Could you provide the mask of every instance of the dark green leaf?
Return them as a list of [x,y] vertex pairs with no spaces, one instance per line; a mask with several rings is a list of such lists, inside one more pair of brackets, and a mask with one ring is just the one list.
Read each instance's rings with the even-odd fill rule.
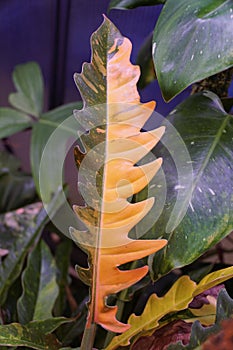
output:
[[[83,103],[79,102],[75,102],[57,108],[42,115],[38,123],[34,124],[31,142],[31,163],[33,176],[38,193],[40,193],[39,180],[41,158],[45,147],[50,137],[56,129],[57,133],[55,139],[55,148],[46,156],[50,157],[49,165],[54,165],[47,168],[47,178],[53,178],[55,173],[59,173],[62,168],[66,153],[67,143],[70,137],[77,137],[77,123],[72,114],[74,109],[80,109]],[[47,181],[47,189],[48,201],[51,197],[51,194],[55,192],[57,188],[62,183],[54,181],[51,189],[51,181]],[[64,121],[67,120],[67,123]]]
[[137,59],[137,64],[139,64],[141,69],[141,73],[140,78],[138,83],[138,87],[142,89],[143,88],[151,82],[156,79],[156,77],[153,63],[151,51],[152,51],[152,32],[146,39],[139,51]]
[[66,302],[66,286],[68,285],[69,281],[68,271],[70,263],[70,256],[72,248],[72,241],[69,239],[67,239],[60,243],[56,249],[56,253],[55,257],[57,268],[58,268],[57,281],[59,288],[59,294],[56,301],[54,309],[54,315],[58,316],[63,314]]
[[38,214],[41,208],[40,202],[32,205],[22,208],[17,211],[8,213],[1,216],[1,238],[0,236],[1,247],[9,250],[9,254],[5,258],[0,266],[0,297],[1,305],[4,303],[8,290],[19,275],[23,266],[23,262],[27,253],[29,248],[40,234],[42,229],[47,221],[46,213],[43,210]]
[[233,98],[225,98],[221,99],[221,100],[225,110],[228,112],[230,112],[233,107]]
[[14,322],[18,322],[17,306],[17,302],[22,293],[21,278],[21,276],[19,276],[9,289],[7,294],[7,298],[3,306],[2,305],[2,310],[5,310],[4,320],[3,324],[8,324]]
[[[172,160],[174,155],[169,155],[164,148],[159,151],[164,160],[163,166],[167,182],[167,200],[162,215],[155,225],[154,232],[150,231],[150,237],[159,236],[168,239],[168,245],[155,255],[153,266],[154,272],[156,276],[165,274],[173,268],[184,266],[192,262],[233,230],[233,116],[228,114],[224,111],[220,101],[217,96],[209,92],[204,92],[192,96],[178,106],[168,117],[168,121],[172,123],[183,139],[190,154],[193,170],[193,184],[189,193],[178,183],[176,166]],[[167,223],[170,218],[172,210],[178,194],[183,196],[181,209],[187,205],[187,211],[181,223],[172,229],[168,229]],[[163,139],[165,145],[169,134],[169,125]],[[173,217],[174,223],[177,218]]]
[[193,325],[189,345],[184,346],[180,343],[174,345],[170,345],[167,350],[180,350],[184,349],[189,350],[197,350],[201,349],[200,345],[205,342],[205,341],[210,335],[215,334],[221,329],[221,323],[223,320],[231,318],[233,314],[233,300],[230,298],[225,289],[222,289],[219,294],[217,302],[216,320],[214,325],[210,327],[202,327],[198,320]]
[[8,137],[9,136],[26,128],[31,126],[32,122],[31,118],[27,115],[23,113],[13,109],[9,108],[0,108],[0,138]]
[[34,332],[39,332],[43,334],[47,334],[51,333],[61,326],[61,325],[69,323],[74,322],[74,319],[70,318],[62,317],[55,317],[53,318],[52,318],[40,321],[33,321],[27,324],[27,328],[33,331]]
[[[39,237],[44,227],[49,220],[45,210],[41,210],[38,215],[36,215],[42,206],[37,204],[31,205],[25,208],[22,208],[17,211],[0,216],[1,220],[1,227],[0,236],[1,248],[9,249],[9,253],[0,265],[0,304],[3,305],[6,299],[7,292],[19,275],[22,269],[25,258],[30,248]],[[62,199],[60,197],[60,192],[53,199],[50,205],[47,210],[51,218],[56,212],[61,204]]]
[[6,152],[2,152],[0,155],[0,212],[10,211],[23,206],[30,203],[35,200],[36,195],[34,183],[32,178],[18,170],[19,166],[19,161],[13,156]]
[[25,326],[15,323],[8,325],[0,325],[0,345],[15,346],[26,346],[30,348],[41,350],[56,350],[61,348],[61,345],[54,335],[50,334],[45,335],[40,332],[36,332]]
[[163,4],[167,1],[165,0],[111,0],[108,10],[109,11],[112,9],[119,9],[123,10],[136,8],[140,6],[149,6]]
[[39,117],[42,111],[43,105],[44,84],[42,74],[40,68],[36,62],[27,62],[29,63],[17,65],[13,72],[13,79],[15,87],[17,92],[9,95],[9,100],[12,106],[35,117]]
[[42,240],[32,252],[29,256],[27,266],[22,277],[23,293],[17,304],[19,323],[25,324],[33,320],[42,320],[51,318],[53,306],[57,297],[58,291],[58,287],[56,281],[56,269],[55,262],[47,245]]
[[231,67],[233,63],[232,46],[233,48],[233,7],[232,0],[167,0],[155,28],[153,40],[153,56],[157,77],[164,97],[167,102],[191,84]]

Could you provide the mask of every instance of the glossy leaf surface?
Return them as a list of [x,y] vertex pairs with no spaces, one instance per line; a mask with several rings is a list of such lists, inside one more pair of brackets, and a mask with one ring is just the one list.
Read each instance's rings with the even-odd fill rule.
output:
[[40,332],[35,332],[26,326],[23,326],[17,323],[13,323],[9,325],[0,325],[0,345],[15,346],[25,346],[33,349],[42,350],[48,350],[46,349],[56,350],[61,348],[61,345],[54,335],[50,334],[45,335]]
[[179,185],[176,174],[176,169],[170,155],[163,149],[159,150],[159,154],[164,158],[163,168],[165,172],[168,189],[167,194],[167,201],[162,214],[154,228],[147,236],[156,237],[161,235],[168,240],[168,244],[161,253],[156,253],[153,266],[154,278],[165,274],[172,269],[186,265],[192,262],[232,231],[233,227],[233,131],[233,117],[225,112],[217,96],[209,92],[192,95],[169,114],[168,119],[180,134],[190,154],[193,169],[194,181],[191,190],[192,195],[191,199],[186,198],[182,199],[187,202],[189,206],[185,216],[180,224],[170,232],[166,232],[169,217],[178,193],[186,190]]
[[165,0],[111,0],[110,4],[109,5],[109,10],[114,9],[119,9],[123,10],[136,8],[140,6],[149,6],[163,4],[167,1]]
[[0,213],[11,211],[15,209],[26,205],[34,201],[36,196],[35,186],[32,177],[23,173],[22,171],[19,171],[20,165],[19,161],[12,155],[6,152],[2,151],[0,155]]
[[233,7],[232,0],[167,0],[161,13],[155,28],[153,40],[153,56],[157,77],[164,97],[167,102],[191,84],[231,67],[233,63],[232,46],[233,48]]
[[[130,339],[136,340],[141,336],[152,334],[157,327],[161,326],[160,320],[166,315],[170,313],[186,309],[195,296],[202,290],[208,290],[210,285],[213,286],[225,281],[233,276],[233,267],[232,267],[214,272],[208,275],[197,284],[187,276],[183,276],[178,279],[164,297],[159,297],[155,294],[152,294],[148,300],[143,313],[139,316],[132,314],[128,321],[131,326],[130,329],[121,335],[115,337],[106,349],[107,350],[114,350],[121,346],[126,346],[130,344]],[[166,322],[161,324],[166,324]]]
[[[9,253],[0,266],[0,304],[3,305],[6,299],[7,295],[9,289],[17,278],[22,270],[24,261],[28,251],[39,238],[43,229],[49,220],[47,215],[44,209],[41,209],[41,203],[36,203],[25,208],[21,208],[13,212],[11,212],[1,216],[2,225],[1,234],[1,241],[2,247],[8,249]],[[58,192],[51,202],[47,210],[51,218],[60,207],[62,200],[60,197],[60,193]]]
[[[65,128],[61,126],[64,121],[72,115],[74,109],[80,109],[83,103],[79,102],[74,102],[57,108],[48,112],[44,113],[38,121],[39,122],[33,125],[32,133],[30,155],[31,160],[32,172],[35,183],[38,193],[40,193],[39,181],[40,165],[41,160],[44,149],[50,137],[56,129],[60,128],[59,142],[56,145],[56,150],[47,154],[50,158],[49,163],[54,165],[51,167],[47,168],[47,178],[52,180],[48,180],[46,184],[47,188],[46,191],[48,195],[48,202],[52,195],[60,184],[54,179],[54,175],[62,168],[65,157],[65,152],[67,148],[67,143],[70,137],[77,137],[76,127],[77,129],[77,123],[73,122],[73,127]],[[70,117],[70,123],[73,121]]]
[[31,126],[32,122],[31,118],[28,115],[13,109],[9,108],[2,108],[4,107],[0,108],[0,138],[8,137],[9,136],[26,128]]
[[19,275],[23,267],[24,260],[28,252],[28,250],[39,236],[44,226],[47,222],[47,217],[43,209],[40,213],[41,205],[37,203],[24,208],[22,208],[17,211],[8,213],[1,216],[2,227],[1,232],[1,246],[9,250],[9,254],[5,258],[0,267],[0,297],[1,305],[3,305],[7,295],[8,290]]
[[43,105],[43,92],[44,86],[42,74],[40,68],[37,63],[33,62],[29,62],[25,64],[21,64],[16,66],[13,72],[13,81],[17,92],[10,94],[9,99],[12,106],[16,108],[35,117],[39,117],[42,111]]
[[138,84],[138,88],[142,89],[154,80],[156,79],[156,76],[154,67],[151,53],[152,49],[152,33],[148,35],[148,36],[145,40],[140,49],[137,58],[137,65],[138,63],[141,69],[141,73],[140,78]]
[[58,287],[56,281],[56,269],[55,262],[47,245],[42,240],[32,252],[29,257],[27,266],[22,277],[23,293],[17,304],[19,321],[21,324],[25,324],[33,320],[42,320],[52,318],[52,310],[58,294]]
[[[103,24],[93,35],[91,40],[92,48],[92,62],[83,64],[82,74],[75,74],[75,80],[84,100],[84,109],[80,112],[75,113],[76,119],[89,132],[81,137],[85,154],[76,149],[75,153],[76,161],[80,171],[84,171],[84,177],[79,185],[88,204],[84,207],[74,207],[75,212],[89,230],[81,232],[72,228],[71,234],[81,248],[89,254],[89,269],[77,268],[80,277],[87,284],[91,286],[91,297],[88,316],[87,329],[96,323],[111,331],[122,333],[130,327],[118,321],[116,317],[117,308],[106,306],[106,297],[130,286],[145,276],[148,270],[147,266],[132,270],[121,271],[117,266],[146,256],[160,249],[166,244],[166,240],[133,240],[128,237],[129,231],[146,215],[153,205],[154,199],[150,198],[138,203],[132,204],[126,199],[145,187],[155,174],[161,165],[161,159],[139,166],[134,165],[140,160],[156,145],[164,132],[164,128],[159,128],[147,133],[139,132],[153,111],[155,105],[153,101],[142,105],[135,85],[139,78],[139,68],[130,63],[131,44],[129,40],[121,36],[118,30],[106,17]],[[95,197],[96,190],[101,196]],[[95,171],[93,177],[93,167]]]

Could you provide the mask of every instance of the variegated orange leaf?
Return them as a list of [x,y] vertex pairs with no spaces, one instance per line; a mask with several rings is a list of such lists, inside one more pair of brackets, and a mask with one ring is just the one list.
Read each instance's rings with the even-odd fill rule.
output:
[[86,232],[71,228],[71,235],[80,247],[89,255],[89,269],[77,267],[78,274],[83,281],[91,287],[87,328],[91,328],[92,324],[99,324],[106,329],[119,333],[126,331],[130,326],[122,323],[116,319],[117,308],[107,306],[107,297],[111,294],[116,293],[134,284],[147,274],[149,268],[145,266],[132,270],[119,270],[120,265],[142,258],[157,251],[166,245],[166,240],[133,240],[128,237],[129,231],[149,212],[153,205],[154,197],[138,203],[129,203],[128,198],[143,189],[154,176],[161,165],[162,159],[157,159],[150,163],[138,166],[137,163],[155,146],[162,136],[164,131],[164,127],[148,132],[140,131],[154,110],[155,102],[149,102],[142,105],[136,86],[140,74],[138,66],[133,66],[130,62],[131,44],[129,40],[123,37],[112,23],[105,18],[103,24],[93,35],[91,40],[92,48],[92,61],[83,65],[82,74],[75,74],[75,81],[83,97],[84,107],[82,111],[75,112],[75,116],[83,127],[88,133],[82,135],[81,139],[85,153],[75,148],[75,157],[79,170],[83,177],[79,187],[86,202],[85,207],[75,206],[74,210],[87,228]]

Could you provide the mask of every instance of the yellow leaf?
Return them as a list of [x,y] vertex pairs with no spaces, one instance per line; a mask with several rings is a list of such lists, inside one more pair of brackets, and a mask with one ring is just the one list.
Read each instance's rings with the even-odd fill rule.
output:
[[107,350],[113,350],[118,348],[118,346],[126,346],[130,344],[130,339],[135,336],[149,334],[148,331],[154,331],[159,325],[159,320],[166,315],[171,312],[182,310],[188,307],[188,305],[193,298],[193,293],[196,287],[196,283],[190,280],[189,276],[183,276],[178,279],[164,297],[159,297],[155,294],[152,294],[149,299],[143,312],[140,316],[131,315],[128,322],[131,326],[129,330],[122,334],[116,337],[114,337],[112,341],[106,349]]
[[202,293],[202,292],[215,286],[233,277],[233,266],[213,272],[209,274],[202,279],[197,286],[194,295],[195,296]]
[[189,308],[189,309],[192,313],[195,316],[189,319],[185,319],[186,322],[195,322],[197,319],[203,325],[208,326],[212,325],[215,321],[216,315],[216,300],[214,297],[215,303],[212,303],[210,297],[207,297],[208,301],[209,299],[210,304],[205,304],[200,308],[195,309]]
[[[158,328],[166,323],[160,325],[159,321],[166,315],[172,312],[180,311],[186,309],[195,296],[219,284],[232,277],[233,277],[233,267],[229,267],[224,269],[211,273],[206,276],[197,284],[187,276],[183,276],[178,279],[164,297],[159,298],[156,294],[152,294],[148,300],[143,313],[139,316],[131,315],[128,322],[131,326],[131,328],[121,335],[114,337],[110,344],[107,346],[106,350],[112,350],[116,349],[120,346],[126,346],[130,344],[130,339],[136,340],[142,336],[150,335]],[[211,321],[215,322],[213,314],[216,305],[206,305],[199,309],[191,309],[192,313],[196,316],[194,319],[186,320],[190,322],[198,319],[205,325],[209,325]]]

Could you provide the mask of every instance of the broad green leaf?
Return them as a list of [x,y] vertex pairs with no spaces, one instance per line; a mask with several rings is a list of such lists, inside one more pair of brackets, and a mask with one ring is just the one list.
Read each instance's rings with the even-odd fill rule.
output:
[[161,13],[155,28],[153,40],[153,56],[157,77],[164,97],[167,102],[191,84],[222,71],[232,66],[233,62],[232,48],[233,46],[233,7],[232,0],[167,0]]
[[17,92],[9,95],[9,100],[12,106],[18,109],[35,117],[39,117],[42,111],[43,105],[44,84],[42,74],[40,68],[38,64],[34,62],[29,62],[25,64],[21,64],[16,66],[13,72],[13,81]]
[[47,217],[43,210],[40,213],[41,208],[41,204],[36,203],[7,214],[1,215],[1,247],[9,250],[9,254],[5,258],[0,266],[0,304],[3,305],[7,295],[8,290],[19,275],[23,266],[23,263],[29,248],[40,234],[44,226],[47,221]]
[[6,152],[2,151],[0,155],[0,212],[5,212],[10,211],[23,206],[30,203],[35,200],[36,195],[35,186],[32,177],[25,174],[18,170],[20,165],[19,161],[12,155]]
[[167,293],[163,297],[159,297],[155,294],[151,295],[148,300],[143,313],[139,316],[132,314],[127,322],[131,325],[131,328],[121,335],[114,337],[111,343],[107,346],[106,350],[114,350],[121,346],[125,346],[130,344],[130,339],[135,340],[142,336],[149,335],[153,333],[155,329],[161,326],[160,320],[165,316],[172,312],[175,312],[186,309],[194,297],[204,291],[232,277],[233,275],[233,267],[221,270],[212,273],[203,278],[198,285],[187,276],[183,276],[178,279]]
[[56,330],[56,329],[62,325],[69,323],[74,322],[74,319],[72,318],[60,317],[53,317],[53,318],[37,321],[33,321],[28,323],[26,326],[27,328],[36,333],[39,332],[43,334],[47,334],[51,333]]
[[32,122],[31,118],[27,115],[11,108],[6,108],[2,107],[1,109],[0,107],[0,139],[6,137],[7,137],[26,128],[31,126]]
[[[40,169],[40,164],[43,152],[46,145],[54,131],[58,130],[59,134],[57,137],[58,141],[56,144],[56,150],[49,152],[49,165],[54,165],[47,167],[47,178],[53,178],[53,181],[47,181],[47,189],[45,190],[48,194],[48,202],[53,194],[61,184],[54,179],[54,175],[62,168],[66,153],[67,143],[70,137],[77,137],[77,122],[72,118],[68,118],[72,115],[74,109],[80,109],[83,103],[79,102],[75,102],[60,107],[43,114],[36,124],[34,124],[32,132],[30,155],[31,161],[32,172],[38,193],[40,193],[39,179]],[[69,119],[68,126],[63,123],[66,119]]]
[[221,329],[221,322],[226,319],[230,319],[233,314],[233,301],[224,289],[220,291],[217,302],[217,307],[216,320],[214,325],[210,327],[203,327],[197,320],[193,325],[189,344],[185,346],[180,343],[168,346],[168,350],[180,350],[184,349],[189,350],[202,350],[202,344],[207,340],[210,335],[215,334]]
[[149,6],[163,4],[167,1],[165,0],[111,0],[109,6],[108,10],[110,11],[112,9],[119,9],[123,10],[136,8],[140,6]]
[[27,266],[22,276],[23,293],[18,302],[17,306],[19,322],[25,324],[33,320],[44,320],[52,317],[52,310],[58,294],[58,287],[56,281],[56,275],[57,271],[54,260],[48,246],[42,241],[41,241],[29,255]]
[[61,348],[61,345],[54,335],[50,334],[44,334],[40,332],[36,332],[32,330],[26,326],[23,326],[17,323],[13,323],[9,325],[0,325],[0,345],[15,346],[25,346],[33,349],[42,350],[57,350]]
[[[162,237],[168,239],[168,244],[162,251],[155,254],[153,265],[153,278],[163,275],[172,269],[190,264],[232,231],[233,227],[233,116],[225,112],[218,97],[209,91],[191,96],[183,102],[169,115],[168,119],[180,134],[190,154],[193,169],[194,181],[193,186],[190,190],[192,195],[191,199],[184,196],[182,205],[186,203],[189,205],[185,216],[180,224],[172,230],[168,229],[167,224],[178,193],[182,195],[185,190],[177,181],[176,169],[171,156],[163,149],[159,150],[159,154],[163,157],[163,168],[166,175],[167,187],[167,202],[160,218],[155,225],[154,229],[149,233],[147,237]],[[163,140],[166,141],[166,132]]]
[[[19,275],[23,267],[23,264],[28,251],[32,246],[38,240],[43,229],[49,220],[45,210],[41,210],[41,204],[36,203],[25,208],[18,209],[18,210],[14,212],[5,214],[1,216],[3,224],[1,227],[1,242],[2,248],[9,249],[9,253],[5,258],[0,266],[0,304],[3,305],[6,299],[8,290]],[[62,203],[59,192],[53,199],[50,205],[47,209],[47,211],[52,218]]]
[[[85,283],[91,286],[89,312],[86,329],[88,333],[97,323],[109,330],[116,332],[122,332],[130,327],[126,324],[119,322],[116,318],[117,307],[110,307],[105,304],[108,295],[121,291],[139,281],[148,271],[147,265],[137,269],[123,271],[118,269],[119,265],[142,258],[160,249],[166,244],[166,240],[133,240],[128,237],[129,231],[149,212],[155,200],[150,198],[139,203],[131,204],[127,199],[145,187],[161,166],[161,158],[150,163],[138,166],[133,166],[139,161],[155,146],[160,139],[164,131],[163,127],[147,133],[139,132],[152,113],[155,105],[154,101],[144,104],[140,103],[139,95],[136,88],[136,84],[139,78],[139,68],[130,63],[131,44],[129,40],[121,36],[118,30],[106,17],[103,23],[93,35],[91,40],[92,50],[92,62],[83,64],[82,74],[75,74],[75,80],[84,101],[84,110],[75,112],[75,117],[85,130],[89,131],[81,136],[83,152],[76,148],[75,157],[81,179],[79,185],[87,205],[82,207],[74,207],[75,212],[86,226],[86,231],[71,229],[71,235],[78,245],[89,255],[89,269],[77,267],[78,274]],[[84,337],[83,349],[87,343],[90,349],[90,339]]]
[[152,32],[146,39],[143,44],[139,51],[137,58],[137,62],[136,63],[140,65],[141,71],[141,75],[138,83],[138,87],[141,89],[143,88],[154,80],[156,79],[156,77],[153,62],[151,53],[152,49]]

